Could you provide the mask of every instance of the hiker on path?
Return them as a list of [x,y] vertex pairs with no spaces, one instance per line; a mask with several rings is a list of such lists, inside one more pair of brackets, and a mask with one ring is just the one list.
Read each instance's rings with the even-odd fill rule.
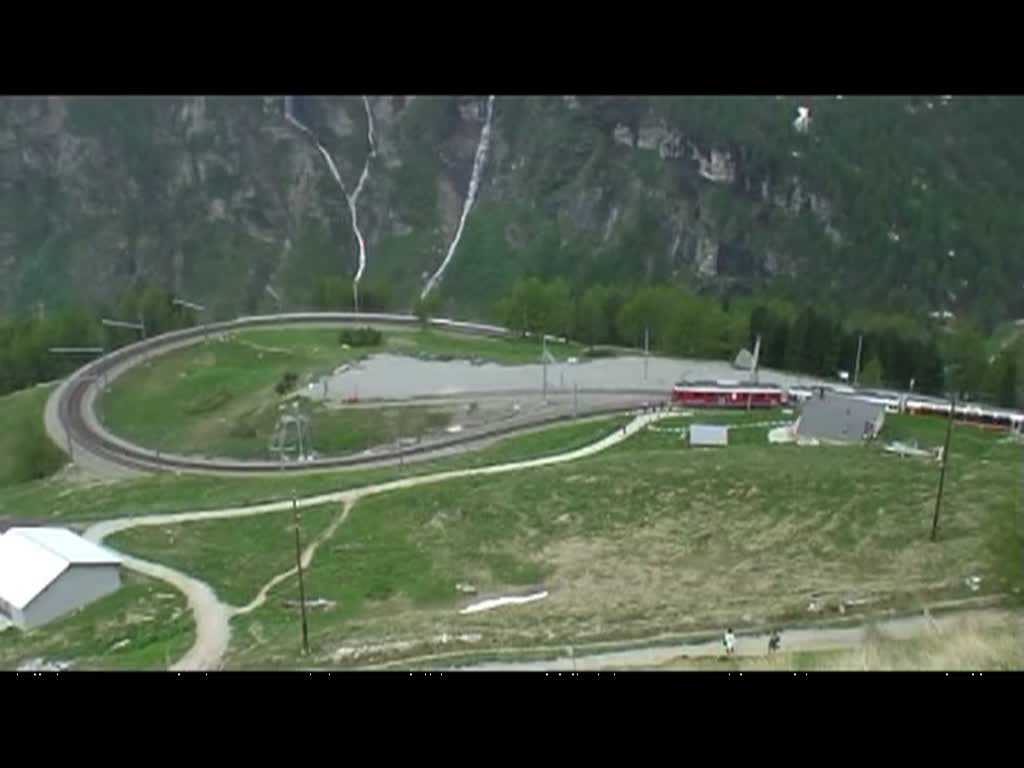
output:
[[735,647],[736,639],[732,629],[728,628],[723,638],[723,644],[725,648],[726,655],[729,656],[733,655],[735,651]]
[[781,641],[779,634],[777,630],[773,630],[769,638],[769,644],[768,646],[769,654],[775,653],[779,649]]

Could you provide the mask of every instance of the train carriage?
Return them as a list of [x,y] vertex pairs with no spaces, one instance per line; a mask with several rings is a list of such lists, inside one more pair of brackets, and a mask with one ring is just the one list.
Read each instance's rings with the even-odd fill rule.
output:
[[787,391],[774,384],[708,381],[695,381],[693,382],[679,382],[672,389],[672,403],[687,407],[728,408],[770,408],[788,404]]

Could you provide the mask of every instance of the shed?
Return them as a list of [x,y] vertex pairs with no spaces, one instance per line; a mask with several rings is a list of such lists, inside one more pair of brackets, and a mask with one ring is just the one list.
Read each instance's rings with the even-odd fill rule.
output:
[[803,403],[796,427],[797,438],[811,438],[831,442],[856,442],[866,439],[874,439],[881,430],[884,423],[885,410],[883,405],[869,402],[856,398],[819,391],[819,393],[809,398]]
[[11,527],[0,538],[0,611],[16,626],[24,630],[38,627],[111,593],[119,589],[121,559],[114,553],[85,539],[66,529],[46,527]]
[[728,446],[728,427],[719,425],[703,424],[692,424],[689,430],[689,442],[691,446]]

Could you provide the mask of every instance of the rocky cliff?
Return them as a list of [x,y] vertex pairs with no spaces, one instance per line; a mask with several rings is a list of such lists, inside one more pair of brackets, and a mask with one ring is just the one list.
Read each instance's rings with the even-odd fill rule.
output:
[[746,290],[765,285],[872,305],[983,310],[997,316],[1018,311],[1024,264],[1015,247],[1022,190],[1016,176],[1022,152],[1007,144],[1024,117],[1019,99],[895,99],[499,97],[352,97],[178,98],[0,98],[0,312],[109,295],[141,280],[153,280],[211,308],[213,316],[311,305],[317,285],[329,277],[359,281],[363,302],[407,310],[427,286],[462,314],[485,315],[496,298],[521,274],[562,275],[574,282],[661,280],[689,282],[710,290]]

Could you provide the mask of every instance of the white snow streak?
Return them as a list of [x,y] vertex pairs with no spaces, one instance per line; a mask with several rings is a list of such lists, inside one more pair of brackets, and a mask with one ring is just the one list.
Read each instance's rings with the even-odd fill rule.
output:
[[364,239],[359,229],[358,224],[356,205],[360,194],[368,177],[369,164],[371,159],[376,153],[374,144],[373,125],[373,120],[368,98],[363,95],[363,101],[368,123],[368,131],[367,135],[369,146],[369,150],[365,160],[364,166],[356,187],[352,195],[347,198],[351,214],[353,230],[357,239],[359,250],[359,265],[353,281],[353,291],[354,305],[357,312],[359,308],[358,293],[358,286],[365,270],[366,262],[366,252]]
[[452,258],[462,235],[463,229],[470,210],[474,202],[489,144],[491,125],[493,114],[494,95],[488,97],[486,119],[480,135],[467,195],[458,226],[445,258],[439,268],[430,278],[421,293],[421,299],[426,297],[442,277]]
[[466,607],[459,611],[460,614],[465,615],[493,609],[499,607],[506,605],[520,605],[546,598],[548,594],[547,590],[542,592],[522,597],[502,597],[485,600]]
[[285,119],[312,138],[328,166],[331,173],[346,199],[352,222],[352,226],[358,245],[358,265],[356,274],[353,279],[353,295],[355,310],[359,310],[358,285],[365,271],[367,258],[365,240],[358,226],[357,201],[369,176],[369,165],[371,158],[376,156],[373,119],[368,97],[364,96],[362,98],[368,121],[368,136],[369,150],[361,174],[353,193],[349,195],[331,155],[308,127],[301,123],[292,112],[292,96],[284,96]]

